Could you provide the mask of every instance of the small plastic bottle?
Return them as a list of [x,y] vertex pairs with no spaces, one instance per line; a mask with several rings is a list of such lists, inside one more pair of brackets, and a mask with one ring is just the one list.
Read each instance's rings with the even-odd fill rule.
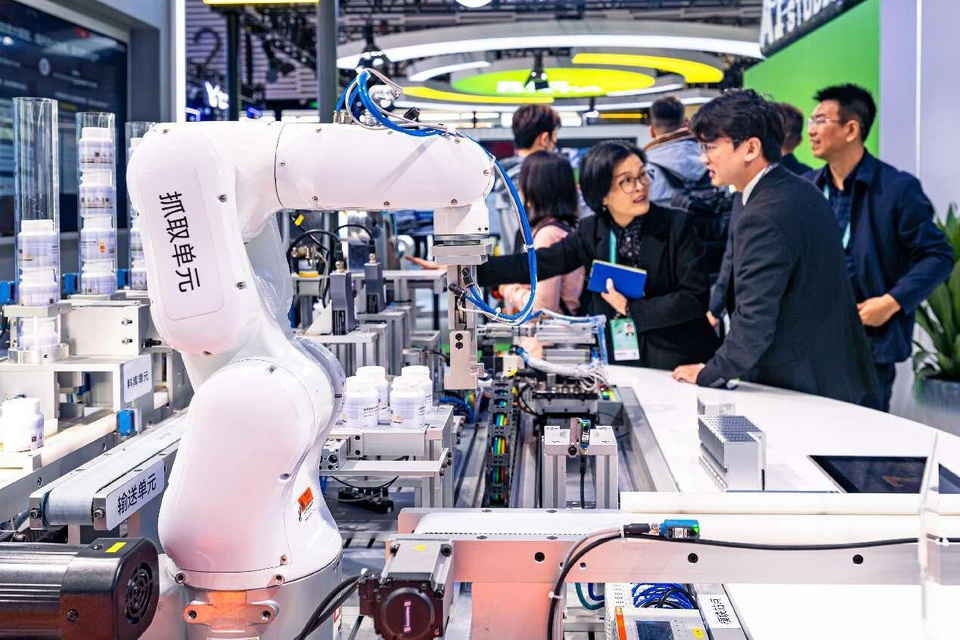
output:
[[391,415],[389,401],[389,387],[386,375],[386,368],[379,366],[362,366],[357,369],[356,373],[356,377],[367,381],[376,388],[379,399],[379,422],[382,424],[388,424],[391,419]]
[[39,408],[39,399],[30,397],[6,399],[2,405],[2,416],[0,416],[0,437],[3,443],[4,450],[8,452],[22,452],[35,450],[43,446],[43,426],[44,420]]
[[396,426],[416,428],[422,427],[425,423],[426,403],[426,398],[422,383],[414,378],[406,378],[402,377],[395,379],[390,395],[390,405],[392,416],[392,423]]
[[366,381],[354,376],[346,379],[344,395],[343,412],[343,422],[348,427],[362,429],[376,428],[378,424],[379,408],[379,397],[375,388]]
[[433,395],[433,382],[430,373],[430,368],[423,365],[410,365],[401,368],[401,377],[417,380],[423,387],[426,399],[426,405],[428,410],[434,408]]

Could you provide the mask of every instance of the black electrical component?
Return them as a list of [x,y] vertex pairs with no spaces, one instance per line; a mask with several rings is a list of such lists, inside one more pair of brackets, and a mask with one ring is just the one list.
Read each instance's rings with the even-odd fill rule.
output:
[[157,550],[149,540],[102,538],[89,545],[71,545],[44,543],[0,543],[0,638],[36,639],[61,638],[68,640],[134,640],[144,634],[154,618],[159,598],[159,570]]
[[382,574],[365,576],[359,583],[360,615],[372,617],[376,633],[386,640],[431,640],[445,633],[453,597],[453,547],[450,541],[408,539],[391,545],[389,558]]

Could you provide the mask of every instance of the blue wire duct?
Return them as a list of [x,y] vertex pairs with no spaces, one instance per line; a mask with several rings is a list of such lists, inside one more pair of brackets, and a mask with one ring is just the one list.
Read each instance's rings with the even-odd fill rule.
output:
[[[509,191],[518,211],[528,259],[531,293],[525,306],[518,314],[503,314],[499,308],[494,309],[484,301],[482,292],[472,283],[462,297],[467,301],[496,320],[511,324],[522,324],[533,317],[533,305],[536,291],[537,277],[536,253],[533,244],[533,235],[525,209],[515,186],[503,168],[493,155],[479,143],[461,132],[457,132],[457,136],[472,141],[494,162],[501,177]],[[369,72],[363,69],[349,86],[338,102],[338,110],[344,107],[346,94],[355,86],[358,90],[361,103],[382,126],[395,131],[416,137],[427,137],[439,135],[452,135],[442,130],[426,126],[417,129],[400,126],[384,115],[370,97],[366,84]]]
[[466,411],[468,420],[471,424],[475,422],[474,417],[474,412],[470,405],[462,399],[450,396],[444,396],[439,399],[439,403],[444,403],[453,404],[461,407]]

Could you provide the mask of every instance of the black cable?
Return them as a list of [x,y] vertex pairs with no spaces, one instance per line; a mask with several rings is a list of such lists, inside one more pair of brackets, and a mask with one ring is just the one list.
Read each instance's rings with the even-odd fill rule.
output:
[[364,574],[356,576],[352,576],[341,581],[320,603],[308,619],[306,624],[294,640],[303,640],[308,636],[322,624],[323,620],[316,622],[324,611],[337,596],[345,590],[347,590],[348,596],[359,583]]
[[684,595],[689,601],[692,604],[696,607],[696,602],[689,592],[684,589],[676,587],[674,587],[667,590],[660,598],[656,605],[657,608],[663,608],[668,602],[669,597],[675,593]]
[[432,354],[440,357],[444,359],[445,363],[449,364],[450,360],[448,355],[440,351],[427,349],[421,349],[425,353]]
[[586,464],[586,457],[582,452],[580,455],[580,467],[579,471],[580,477],[580,503],[581,509],[585,509],[585,486]]
[[338,608],[344,604],[359,587],[360,578],[356,578],[358,579],[336,599],[317,619],[314,627],[311,631],[311,633],[324,624],[328,618],[334,614]]
[[613,540],[622,539],[619,533],[603,537],[596,540],[587,545],[573,556],[567,564],[562,568],[559,576],[549,596],[550,600],[547,633],[547,640],[554,640],[554,621],[556,617],[557,606],[561,597],[560,592],[572,567],[577,565],[582,557],[595,548]]
[[337,482],[348,487],[358,490],[381,490],[386,489],[393,485],[399,478],[398,476],[387,482],[381,485],[365,486],[353,485],[335,476],[328,476]]
[[[846,550],[915,544],[919,543],[916,538],[905,538],[835,544],[805,545],[778,545],[684,538],[670,538],[629,531],[635,527],[648,527],[647,525],[631,524],[624,527],[624,535],[612,534],[595,540],[576,553],[562,569],[550,595],[551,600],[548,619],[547,640],[554,640],[553,626],[556,615],[557,603],[560,597],[560,593],[566,578],[573,566],[577,565],[582,557],[599,546],[616,539],[631,539],[657,541],[693,545],[723,547],[741,549],[776,551],[813,551]],[[960,543],[960,538],[942,538],[939,540],[954,544]]]
[[343,240],[341,237],[330,231],[323,229],[309,229],[302,232],[293,239],[288,247],[288,251],[296,247],[306,239],[310,239],[322,247],[327,248],[314,236],[317,234],[331,237],[336,247],[340,247]]
[[345,228],[357,228],[362,230],[366,232],[372,241],[374,237],[373,231],[367,226],[355,223],[348,223],[339,226],[334,229],[334,232],[337,232]]

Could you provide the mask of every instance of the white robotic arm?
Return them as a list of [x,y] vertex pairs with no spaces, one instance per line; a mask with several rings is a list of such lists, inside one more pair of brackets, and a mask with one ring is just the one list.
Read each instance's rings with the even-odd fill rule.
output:
[[[299,581],[306,585],[310,576],[337,566],[341,540],[317,485],[319,448],[336,419],[343,370],[323,347],[294,339],[286,318],[293,292],[274,214],[279,209],[379,209],[416,208],[436,210],[436,235],[450,247],[446,259],[453,281],[462,283],[459,264],[480,264],[485,258],[489,219],[481,201],[493,184],[493,161],[478,147],[453,136],[418,138],[351,125],[202,123],[156,125],[144,138],[132,158],[127,177],[131,200],[141,216],[153,319],[162,337],[182,354],[196,392],[160,516],[160,538],[179,581],[204,604],[199,594],[253,592]],[[196,601],[182,619],[206,624],[203,637],[230,637],[214,602],[207,615]],[[304,621],[288,614],[284,623],[277,619],[261,638],[286,637]],[[467,332],[473,321],[451,304],[451,332]],[[471,366],[476,352],[472,336],[460,350]],[[476,377],[473,369],[460,377],[465,384]]]

